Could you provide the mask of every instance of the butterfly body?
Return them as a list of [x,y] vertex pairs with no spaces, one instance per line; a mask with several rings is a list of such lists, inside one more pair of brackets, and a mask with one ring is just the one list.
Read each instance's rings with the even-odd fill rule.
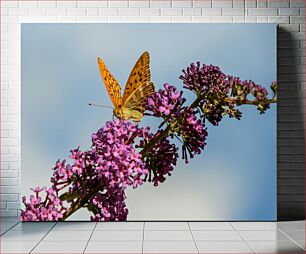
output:
[[129,119],[138,122],[142,119],[144,113],[146,101],[149,96],[154,92],[154,84],[150,80],[149,57],[148,52],[144,52],[140,57],[133,68],[126,84],[123,96],[121,96],[121,87],[119,83],[109,71],[104,63],[101,58],[98,58],[98,64],[100,71],[102,79],[105,85],[109,96],[114,106],[114,115],[120,119],[129,120]]

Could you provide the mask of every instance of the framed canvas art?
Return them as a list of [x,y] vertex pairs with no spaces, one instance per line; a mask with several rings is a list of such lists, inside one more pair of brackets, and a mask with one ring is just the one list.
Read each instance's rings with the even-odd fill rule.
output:
[[22,150],[22,193],[23,199],[21,217],[23,221],[88,220],[104,221],[137,220],[162,221],[193,221],[272,221],[276,219],[276,24],[21,24]]

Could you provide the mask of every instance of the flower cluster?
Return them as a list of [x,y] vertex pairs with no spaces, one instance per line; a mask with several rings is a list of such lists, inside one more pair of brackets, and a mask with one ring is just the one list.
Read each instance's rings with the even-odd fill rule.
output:
[[176,89],[176,87],[172,86],[167,83],[165,84],[164,85],[164,89],[160,89],[148,98],[147,106],[147,110],[152,112],[154,116],[159,117],[167,118],[172,115],[172,116],[176,116],[177,113],[181,107],[185,100],[182,96],[183,92]]
[[142,159],[142,155],[136,151],[133,145],[135,138],[143,135],[144,130],[136,125],[124,120],[114,120],[116,121],[109,122],[96,133],[92,135],[93,148],[93,152],[95,156],[94,164],[96,165],[95,170],[99,176],[103,176],[110,180],[109,185],[112,187],[117,186],[125,188],[127,185],[131,185],[135,188],[143,183],[143,177],[149,172],[145,164]]
[[192,63],[186,70],[183,70],[184,75],[180,76],[180,79],[183,80],[184,88],[192,91],[198,94],[208,93],[211,90],[216,93],[220,91],[227,93],[229,89],[227,82],[224,82],[227,77],[224,73],[222,73],[219,67],[213,65],[209,65],[203,64],[202,67],[199,61],[197,64]]
[[[26,208],[26,209],[21,211],[21,221],[57,221],[63,218],[63,214],[67,209],[63,205],[62,201],[58,197],[55,191],[51,188],[48,189],[45,187],[42,188],[38,187],[32,190],[36,195],[30,195],[29,202],[27,202],[25,197],[22,198],[22,201]],[[41,193],[45,193],[45,198],[41,197]]]
[[[125,196],[124,191],[128,185],[135,188],[143,183],[144,179],[148,173],[147,164],[142,160],[142,156],[134,147],[135,139],[148,135],[149,128],[141,128],[134,124],[125,120],[116,120],[107,123],[97,132],[92,135],[92,149],[82,152],[79,148],[71,151],[70,159],[74,162],[70,165],[64,160],[62,161],[58,160],[53,169],[53,175],[51,179],[52,189],[56,195],[69,185],[69,191],[60,195],[58,201],[64,201],[68,203],[72,206],[81,200],[86,200],[86,203],[91,211],[95,211],[93,220],[122,220],[126,218],[128,211],[125,207]],[[33,212],[39,217],[46,203],[41,203],[39,209],[35,206],[31,206]]]
[[66,163],[66,161],[57,161],[55,167],[53,168],[54,172],[51,181],[54,185],[54,189],[61,190],[58,186],[61,184],[69,183],[69,181],[91,175],[91,180],[95,174],[95,177],[100,179],[101,184],[105,184],[105,180],[110,187],[118,186],[125,189],[127,185],[131,185],[135,188],[143,182],[143,178],[148,172],[146,165],[142,160],[141,154],[137,152],[133,146],[134,139],[143,135],[144,129],[124,120],[116,120],[112,122],[109,122],[96,133],[92,134],[92,149],[84,152],[80,151],[79,148],[71,151],[70,157],[75,162],[71,165]]
[[[193,158],[195,154],[200,154],[206,144],[205,141],[207,136],[207,132],[204,123],[201,118],[202,118],[198,111],[190,107],[183,107],[183,105],[186,100],[183,96],[183,91],[178,91],[175,87],[168,84],[164,84],[164,89],[161,89],[149,97],[147,110],[152,112],[152,115],[156,117],[163,117],[164,121],[162,124],[167,123],[172,127],[169,133],[170,137],[180,137],[183,144],[182,147],[182,156],[186,163],[188,163],[188,153],[190,158]],[[164,109],[168,109],[165,112]],[[164,179],[163,177],[158,179]]]
[[[150,153],[146,156],[145,161],[149,169],[148,181],[153,183],[155,187],[160,183],[164,182],[166,178],[165,176],[169,175],[170,176],[177,162],[178,154],[178,149],[175,144],[171,144],[169,140],[165,137],[156,143],[154,147],[150,151]],[[136,147],[145,148],[148,143],[156,140],[159,136],[161,132],[158,132],[154,135],[149,133],[144,139],[140,141],[140,144]],[[153,178],[152,176],[153,173]]]
[[182,158],[188,164],[188,160],[187,151],[189,154],[190,158],[193,158],[195,154],[200,154],[204,148],[206,144],[206,140],[208,135],[205,125],[202,120],[197,117],[197,110],[188,107],[184,111],[183,119],[182,122],[181,127],[178,131],[183,140],[182,153],[183,153]]
[[88,209],[95,215],[91,216],[91,221],[122,221],[127,219],[128,211],[126,207],[125,201],[126,197],[123,189],[119,188],[115,188],[105,193],[97,193],[93,198],[89,200]]
[[[184,88],[192,91],[199,97],[198,106],[207,119],[214,125],[218,125],[224,115],[228,115],[235,118],[240,119],[242,113],[235,107],[243,104],[251,104],[256,105],[258,110],[263,113],[268,109],[271,102],[267,97],[268,94],[266,89],[252,81],[241,81],[239,78],[224,74],[219,67],[212,65],[201,65],[199,61],[197,64],[192,63],[183,73],[180,77],[184,84]],[[256,99],[252,101],[248,100],[248,95],[251,95]]]

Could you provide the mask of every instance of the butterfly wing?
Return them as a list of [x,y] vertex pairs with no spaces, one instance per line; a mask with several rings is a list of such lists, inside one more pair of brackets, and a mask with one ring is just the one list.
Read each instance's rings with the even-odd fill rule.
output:
[[126,85],[122,99],[122,108],[123,114],[125,119],[130,119],[136,122],[138,122],[142,119],[145,108],[147,97],[151,95],[154,91],[154,86],[152,82],[150,82],[150,72],[149,63],[150,61],[148,52],[144,52],[137,61],[131,72]]
[[123,101],[123,105],[131,95],[134,91],[135,91],[141,86],[147,82],[150,82],[150,74],[149,61],[150,61],[148,52],[144,52],[137,61],[132,70],[129,77],[127,82],[125,88],[122,101]]
[[109,71],[104,63],[101,58],[98,58],[98,65],[101,75],[103,81],[106,87],[106,89],[111,100],[116,110],[118,104],[120,104],[121,96],[121,87],[117,80],[114,77]]
[[126,101],[123,102],[123,109],[122,107],[123,114],[125,119],[130,119],[136,122],[138,122],[142,119],[146,105],[147,98],[152,94],[154,93],[154,84],[151,82],[149,82],[148,81],[137,87],[129,96]]

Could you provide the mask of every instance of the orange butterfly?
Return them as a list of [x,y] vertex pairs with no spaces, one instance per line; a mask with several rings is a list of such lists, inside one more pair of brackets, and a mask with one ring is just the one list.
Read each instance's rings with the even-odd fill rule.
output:
[[120,119],[124,119],[126,120],[130,119],[138,123],[142,118],[144,113],[146,101],[149,96],[154,92],[154,84],[150,81],[149,54],[148,52],[144,52],[140,57],[133,68],[126,84],[123,96],[121,96],[121,87],[119,83],[109,71],[104,63],[101,58],[98,58],[98,64],[102,78],[109,96],[114,106],[114,115]]

